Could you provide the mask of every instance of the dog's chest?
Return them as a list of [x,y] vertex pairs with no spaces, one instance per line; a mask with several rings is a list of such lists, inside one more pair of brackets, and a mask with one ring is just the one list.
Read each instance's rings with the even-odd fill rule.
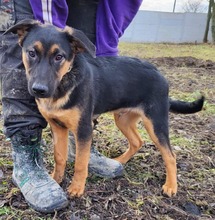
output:
[[70,109],[64,109],[60,108],[59,103],[57,104],[54,102],[49,100],[41,99],[39,100],[37,100],[38,108],[41,113],[48,122],[55,122],[59,125],[62,125],[67,128],[74,131],[77,127],[77,125],[79,121],[81,116],[81,112],[79,108],[75,107],[74,107]]
[[58,114],[59,108],[59,107],[54,104],[56,103],[53,103],[53,101],[49,99],[38,99],[40,100],[36,100],[37,105],[39,110],[44,117],[45,117],[45,115],[50,118],[53,117],[53,116]]

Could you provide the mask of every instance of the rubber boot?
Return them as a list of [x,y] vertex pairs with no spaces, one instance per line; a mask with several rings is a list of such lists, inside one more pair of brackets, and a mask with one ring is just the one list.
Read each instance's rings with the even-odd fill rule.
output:
[[[98,176],[106,178],[112,178],[123,175],[123,171],[124,169],[122,164],[117,161],[113,159],[108,158],[103,155],[96,150],[94,146],[91,146],[91,151],[89,163],[88,168],[89,172]],[[74,162],[75,160],[75,145],[74,138],[70,132],[69,137],[69,142],[68,157],[68,161],[70,162]]]
[[26,201],[34,210],[45,213],[51,213],[56,210],[60,210],[68,205],[68,201],[65,193],[55,180],[53,180],[47,171],[43,163],[42,155],[42,151],[40,146],[41,138],[41,129],[26,130],[21,132],[15,133],[11,138],[13,163],[14,163],[12,179],[15,185],[19,187]]

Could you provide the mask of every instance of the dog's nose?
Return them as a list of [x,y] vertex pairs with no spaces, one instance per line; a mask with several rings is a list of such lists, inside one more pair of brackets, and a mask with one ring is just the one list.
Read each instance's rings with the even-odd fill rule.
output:
[[38,84],[33,84],[32,89],[33,93],[36,95],[42,96],[46,95],[48,91],[48,87],[44,85]]

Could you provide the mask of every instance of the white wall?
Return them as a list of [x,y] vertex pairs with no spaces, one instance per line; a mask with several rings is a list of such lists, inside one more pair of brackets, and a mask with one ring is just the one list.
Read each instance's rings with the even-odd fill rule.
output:
[[[120,41],[137,42],[148,42],[152,43],[156,42],[157,43],[161,42],[180,43],[202,43],[203,38],[206,24],[207,14],[203,13],[178,13],[164,12],[146,11],[140,10],[130,25],[126,30],[124,34],[121,38]],[[209,31],[208,40],[211,41],[211,34]]]

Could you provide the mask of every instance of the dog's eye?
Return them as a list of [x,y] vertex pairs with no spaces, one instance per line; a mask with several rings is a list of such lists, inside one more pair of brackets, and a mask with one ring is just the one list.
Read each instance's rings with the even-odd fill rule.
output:
[[57,61],[61,61],[63,59],[63,55],[59,54],[57,56],[56,54],[55,60]]
[[34,58],[36,55],[35,51],[29,51],[28,53],[30,57]]

